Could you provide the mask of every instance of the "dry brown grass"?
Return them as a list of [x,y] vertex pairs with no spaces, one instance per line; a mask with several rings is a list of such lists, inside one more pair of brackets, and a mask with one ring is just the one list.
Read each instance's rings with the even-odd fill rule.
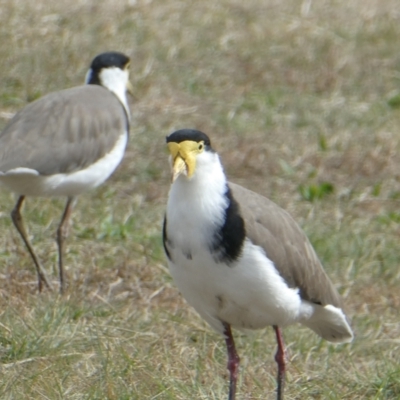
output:
[[[73,215],[74,225],[68,242],[67,269],[69,287],[64,297],[49,293],[37,295],[33,265],[8,217],[15,198],[6,192],[0,192],[0,399],[221,399],[227,396],[224,344],[182,300],[166,271],[160,229],[169,182],[164,136],[176,128],[193,127],[209,133],[223,160],[230,179],[265,194],[290,211],[308,233],[328,271],[346,300],[356,335],[353,344],[333,347],[307,330],[294,325],[284,331],[290,354],[286,399],[396,399],[400,397],[400,291],[399,252],[400,224],[399,140],[400,112],[395,99],[400,94],[399,8],[396,0],[311,1],[231,0],[194,2],[181,0],[85,1],[68,2],[0,0],[0,128],[5,125],[7,116],[42,94],[81,83],[92,56],[108,48],[123,51],[132,57],[132,81],[136,89],[136,99],[132,101],[132,137],[123,164],[104,187],[81,197]],[[275,385],[274,338],[269,330],[237,337],[242,363],[238,398],[245,399],[272,398]],[[60,200],[28,199],[24,213],[34,245],[53,280],[57,281],[54,233],[64,203]],[[298,189],[316,187],[328,181],[335,191],[313,202],[303,200]]]

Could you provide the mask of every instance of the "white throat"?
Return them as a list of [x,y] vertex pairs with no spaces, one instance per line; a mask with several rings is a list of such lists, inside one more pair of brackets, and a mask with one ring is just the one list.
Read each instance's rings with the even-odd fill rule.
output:
[[175,227],[173,232],[168,233],[180,247],[193,250],[197,245],[203,246],[211,240],[210,233],[223,224],[228,201],[225,195],[227,182],[223,169],[217,153],[205,152],[197,156],[196,168],[193,176],[189,179],[182,174],[171,186],[167,207],[167,220],[171,222],[171,226]]

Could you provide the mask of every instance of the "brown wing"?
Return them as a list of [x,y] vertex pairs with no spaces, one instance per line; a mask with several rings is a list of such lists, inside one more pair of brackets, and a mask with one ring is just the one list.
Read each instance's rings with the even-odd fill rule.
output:
[[22,167],[34,169],[43,175],[72,172],[84,168],[93,163],[111,150],[119,136],[127,129],[129,123],[123,107],[118,98],[105,88],[95,85],[85,85],[49,94],[29,104],[25,108],[18,112],[0,134],[0,171],[5,172],[11,169]]
[[245,221],[246,231],[246,236],[250,238],[253,243],[263,248],[268,256],[274,263],[281,276],[287,281],[290,287],[298,287],[302,298],[322,305],[331,304],[337,307],[341,307],[341,300],[339,295],[323,268],[313,248],[305,234],[294,220],[287,212],[265,197],[233,183],[229,183],[233,196],[239,203],[242,215]]

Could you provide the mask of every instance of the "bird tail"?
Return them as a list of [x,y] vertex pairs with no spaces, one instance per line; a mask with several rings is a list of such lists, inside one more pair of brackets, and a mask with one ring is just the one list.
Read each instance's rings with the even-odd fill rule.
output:
[[300,322],[311,329],[324,339],[328,341],[336,343],[347,342],[351,342],[353,338],[353,333],[345,315],[341,309],[331,305],[324,306],[313,304],[313,311],[309,317],[301,320]]

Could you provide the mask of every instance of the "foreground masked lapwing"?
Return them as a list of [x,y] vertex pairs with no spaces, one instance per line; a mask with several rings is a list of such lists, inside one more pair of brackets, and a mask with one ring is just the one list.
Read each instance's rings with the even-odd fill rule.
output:
[[103,183],[113,172],[122,160],[128,140],[130,119],[130,113],[125,91],[132,91],[129,79],[130,58],[120,52],[106,52],[95,57],[86,76],[86,85],[51,93],[29,104],[15,115],[0,134],[0,184],[18,195],[18,200],[11,214],[13,222],[33,259],[38,274],[39,292],[45,284],[50,289],[50,284],[28,238],[21,215],[21,208],[26,196],[67,196],[66,206],[57,231],[57,240],[59,256],[59,268],[60,290],[64,288],[63,250],[68,228],[68,224],[76,196]]
[[259,329],[269,325],[275,329],[278,347],[275,359],[278,365],[278,399],[282,399],[285,367],[285,352],[280,328],[299,321],[325,339],[335,343],[352,341],[353,335],[352,330],[342,309],[340,296],[324,271],[312,246],[304,233],[288,213],[266,198],[241,186],[228,182],[218,155],[212,148],[209,137],[198,130],[183,129],[173,133],[166,138],[171,160],[173,175],[163,229],[163,241],[171,274],[183,296],[214,329],[224,335],[227,347],[230,378],[229,400],[235,399],[239,358],[236,352],[231,327],[239,329]]

